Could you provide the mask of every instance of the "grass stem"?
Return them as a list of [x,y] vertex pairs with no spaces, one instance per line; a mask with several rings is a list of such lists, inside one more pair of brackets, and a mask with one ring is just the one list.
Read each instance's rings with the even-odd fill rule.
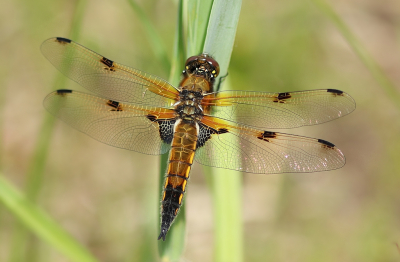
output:
[[330,18],[333,23],[337,28],[360,59],[371,73],[374,78],[385,91],[388,96],[393,100],[396,105],[400,106],[400,96],[395,86],[392,82],[386,75],[382,69],[369,53],[363,45],[345,23],[341,18],[329,4],[324,0],[311,0],[326,16]]

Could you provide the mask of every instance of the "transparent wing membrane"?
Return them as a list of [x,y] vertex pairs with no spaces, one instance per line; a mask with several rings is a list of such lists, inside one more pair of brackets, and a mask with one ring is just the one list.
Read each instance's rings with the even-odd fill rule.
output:
[[206,95],[203,100],[203,105],[212,107],[209,115],[222,119],[237,122],[241,124],[262,128],[293,128],[303,126],[321,124],[333,120],[351,113],[355,108],[355,103],[352,97],[345,93],[339,90],[329,89],[323,90],[315,90],[294,92],[278,93],[256,92],[246,91],[223,91]]
[[[174,116],[174,111],[166,109],[154,108],[124,104],[83,93],[70,90],[59,90],[48,95],[44,101],[44,107],[51,113],[73,127],[99,141],[109,145],[146,154],[161,154],[165,153],[170,149],[170,145],[163,142],[160,136],[159,124],[153,120],[156,118],[169,118]],[[149,120],[149,114],[153,119]]]
[[212,117],[205,117],[202,122],[216,130],[225,129],[227,132],[212,134],[210,139],[201,147],[196,152],[195,160],[201,164],[221,168],[237,170],[243,172],[272,174],[273,173],[295,173],[325,171],[340,168],[345,164],[345,158],[342,152],[331,143],[323,140],[275,132],[264,131],[246,127],[237,126],[233,123],[226,121],[224,123],[219,120]]
[[58,70],[87,89],[103,97],[118,101],[160,107],[169,107],[175,103],[179,96],[178,90],[161,78],[151,75],[136,69],[133,69],[112,61],[68,39],[60,38],[52,38],[45,41],[41,46],[41,50],[43,54]]

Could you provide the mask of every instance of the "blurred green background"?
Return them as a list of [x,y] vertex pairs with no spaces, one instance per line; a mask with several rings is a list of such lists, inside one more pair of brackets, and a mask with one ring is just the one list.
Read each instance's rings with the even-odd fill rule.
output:
[[[229,73],[229,78],[234,89],[280,92],[324,88],[340,89],[352,95],[358,107],[351,115],[323,125],[282,131],[329,140],[346,154],[347,165],[339,170],[312,174],[243,175],[244,261],[400,261],[400,111],[400,99],[388,96],[326,15],[310,1],[286,1],[254,0],[243,2]],[[104,145],[73,129],[60,121],[56,121],[54,133],[48,137],[51,143],[37,201],[57,222],[84,245],[101,261],[156,261],[158,228],[154,226],[159,218],[158,157],[131,152]],[[27,175],[33,167],[33,155],[46,113],[41,103],[46,95],[59,87],[53,84],[61,74],[40,54],[39,46],[45,39],[56,36],[68,37],[77,1],[23,0],[1,0],[0,17],[0,171],[21,190],[27,187]],[[82,27],[75,41],[113,60],[168,79],[168,75],[149,45],[144,28],[128,2],[123,0],[113,1],[89,1],[84,9]],[[398,89],[400,79],[399,27],[400,2],[393,0],[328,0],[333,7]],[[211,261],[213,256],[213,232],[212,199],[200,165],[194,164],[186,197],[187,233],[184,261]],[[154,24],[168,50],[172,50],[177,11],[175,1],[143,1],[137,1]],[[0,204],[0,261],[12,261],[16,235],[23,227],[4,206]],[[62,254],[33,236],[27,235],[29,241],[22,250],[32,255],[30,261],[68,261]],[[82,87],[68,80],[66,88],[85,91]]]

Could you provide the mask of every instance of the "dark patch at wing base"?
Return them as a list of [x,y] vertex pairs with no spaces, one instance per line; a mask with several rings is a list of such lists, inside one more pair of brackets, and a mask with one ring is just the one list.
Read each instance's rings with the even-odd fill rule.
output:
[[174,127],[175,123],[175,119],[171,119],[173,120],[159,120],[158,122],[159,126],[160,134],[161,139],[167,144],[171,144],[173,139]]
[[325,146],[327,146],[329,148],[333,148],[336,146],[330,142],[327,141],[322,139],[318,139],[318,142],[324,145]]
[[173,139],[174,127],[176,119],[156,119],[158,118],[154,115],[149,114],[149,115],[146,116],[146,118],[153,122],[154,122],[158,123],[159,127],[159,131],[160,137],[164,143],[169,144],[171,144]]
[[213,134],[222,134],[227,133],[230,131],[226,128],[220,128],[217,130],[200,123],[199,126],[199,131],[197,143],[196,149],[201,147],[210,139]]

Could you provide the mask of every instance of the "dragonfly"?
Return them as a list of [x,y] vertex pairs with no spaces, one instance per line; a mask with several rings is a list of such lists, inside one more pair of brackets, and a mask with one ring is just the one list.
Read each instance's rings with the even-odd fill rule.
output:
[[160,239],[164,240],[182,204],[192,165],[194,161],[203,165],[252,173],[266,174],[279,173],[302,173],[333,170],[345,165],[345,156],[334,144],[325,140],[271,131],[273,129],[293,128],[324,123],[349,114],[355,109],[355,100],[348,94],[338,89],[326,89],[277,93],[249,91],[214,91],[215,82],[220,70],[219,65],[213,57],[206,53],[187,58],[178,88],[161,78],[117,63],[67,38],[57,37],[46,40],[41,46],[42,54],[62,73],[96,95],[65,89],[56,90],[45,97],[43,105],[52,114],[73,127],[99,141],[112,146],[151,155],[157,155],[169,152],[169,157],[162,197]]

